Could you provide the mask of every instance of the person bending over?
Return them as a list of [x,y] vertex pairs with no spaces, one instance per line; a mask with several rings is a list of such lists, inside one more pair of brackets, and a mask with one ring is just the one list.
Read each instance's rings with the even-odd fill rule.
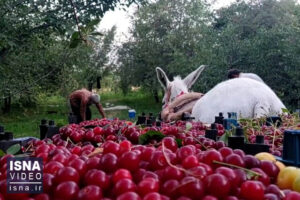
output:
[[105,114],[104,113],[103,108],[100,102],[100,96],[97,94],[91,92],[86,89],[80,89],[82,90],[77,90],[71,93],[69,97],[70,99],[70,103],[73,114],[77,117],[77,123],[79,123],[86,120],[90,120],[92,115],[89,106],[94,103],[97,108],[102,117],[105,118]]
[[265,82],[257,75],[253,73],[244,73],[237,69],[230,69],[228,72],[228,79],[237,78],[241,77],[244,78],[250,78],[263,83]]

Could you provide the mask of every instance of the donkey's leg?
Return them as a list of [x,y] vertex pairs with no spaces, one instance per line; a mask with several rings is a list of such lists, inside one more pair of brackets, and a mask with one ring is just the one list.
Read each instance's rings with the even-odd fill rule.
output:
[[270,108],[271,108],[270,104],[266,102],[259,102],[255,105],[254,110],[254,116],[252,117],[257,118],[268,116],[269,116],[270,112]]

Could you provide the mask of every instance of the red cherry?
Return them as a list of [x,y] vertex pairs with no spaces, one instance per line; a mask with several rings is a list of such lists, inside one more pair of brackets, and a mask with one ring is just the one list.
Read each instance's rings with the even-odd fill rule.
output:
[[117,195],[117,196],[127,192],[135,192],[136,190],[136,186],[134,182],[130,179],[127,179],[126,178],[119,180],[114,186],[114,194]]
[[227,147],[223,147],[218,150],[222,155],[224,159],[225,158],[227,157],[227,156],[232,154],[233,152],[233,150],[231,148]]
[[235,196],[227,196],[227,198],[226,196],[224,200],[237,200],[239,199]]
[[63,182],[58,185],[55,190],[54,193],[55,198],[59,199],[70,200],[75,199],[76,196],[79,191],[79,187],[78,186],[75,182],[71,181],[65,181],[67,182]]
[[243,150],[239,149],[234,149],[233,152],[234,153],[238,155],[242,158],[246,155],[245,154]]
[[213,149],[209,150],[208,150],[204,152],[203,159],[204,163],[205,163],[211,166],[217,166],[212,162],[215,161],[221,161],[221,162],[223,161],[223,157],[222,157],[221,153]]
[[155,151],[156,149],[153,147],[147,147],[142,150],[141,159],[145,161],[150,161],[152,155]]
[[239,179],[236,174],[232,169],[225,167],[220,167],[216,169],[215,173],[218,173],[224,175],[228,180],[230,184],[232,189],[236,188],[237,186],[238,188],[239,183]]
[[94,134],[97,135],[102,135],[104,133],[102,128],[100,127],[95,127],[93,130]]
[[174,152],[176,152],[176,151],[178,147],[176,142],[174,138],[170,137],[165,137],[164,139],[163,137],[162,143],[163,143],[165,147]]
[[113,183],[115,183],[122,179],[131,179],[132,181],[132,176],[130,172],[131,171],[129,171],[125,169],[118,169],[113,175],[112,179]]
[[98,200],[102,198],[102,193],[101,188],[95,185],[89,185],[83,188],[79,191],[76,199],[79,200]]
[[55,178],[55,183],[57,184],[67,181],[72,181],[78,184],[80,179],[80,176],[78,172],[72,167],[66,167],[62,168],[58,170],[56,175]]
[[219,199],[215,197],[210,195],[207,195],[203,197],[202,200],[217,200]]
[[180,180],[184,177],[184,173],[180,170],[176,168],[169,166],[165,168],[163,174],[163,179],[166,180],[173,179]]
[[182,160],[188,156],[191,155],[195,154],[195,147],[192,145],[188,145],[184,146],[179,149],[178,150],[176,153],[177,154],[177,158],[180,160]]
[[166,195],[170,197],[171,197],[175,198],[174,197],[178,196],[178,192],[179,192],[177,189],[179,185],[179,182],[177,180],[171,179],[169,180],[165,182],[164,183],[161,189],[161,192]]
[[68,166],[72,167],[79,173],[80,177],[83,177],[86,171],[87,171],[86,162],[78,158],[76,159],[75,159],[70,162],[69,162]]
[[261,182],[266,186],[268,186],[270,183],[270,178],[262,169],[258,168],[252,168],[251,170],[256,172],[261,175],[257,178],[258,177],[254,177],[252,178]]
[[47,173],[55,175],[59,169],[63,168],[65,166],[61,163],[56,161],[51,161],[47,163],[44,168],[44,172]]
[[119,155],[121,155],[126,152],[129,152],[132,146],[131,142],[127,140],[124,140],[121,142],[120,143]]
[[43,191],[46,193],[51,193],[53,188],[54,180],[54,175],[48,173],[44,173],[43,176]]
[[152,178],[147,178],[143,180],[138,184],[137,192],[138,190],[138,192],[141,196],[145,196],[147,194],[151,192],[158,192],[159,190],[159,184],[157,180]]
[[112,153],[116,155],[118,155],[119,154],[120,146],[118,143],[111,141],[106,141],[108,142],[104,143],[103,148],[103,154]]
[[34,200],[50,200],[50,196],[48,194],[42,193],[40,194],[39,194],[35,196],[34,195]]
[[63,165],[67,165],[66,164],[68,160],[68,157],[62,153],[63,154],[57,154],[53,156],[51,160],[54,161],[56,161],[62,163]]
[[182,166],[187,169],[192,168],[198,166],[199,163],[197,157],[194,155],[190,155],[186,157],[182,162]]
[[123,194],[119,196],[118,196],[116,200],[141,200],[141,199],[137,193],[133,192],[127,192]]
[[94,157],[88,158],[89,159],[85,161],[87,170],[94,169],[98,168],[100,160],[101,159],[95,156]]
[[133,152],[124,152],[119,159],[119,167],[126,169],[132,172],[136,171],[139,167],[140,159],[140,155],[137,154]]
[[201,180],[196,179],[195,177],[187,176],[181,180],[179,191],[182,196],[185,196],[194,199],[201,199],[201,198],[204,194],[205,190],[204,185]]
[[14,157],[14,156],[10,154],[7,154],[3,156],[0,158],[0,166],[4,166],[4,164],[7,164],[7,159],[13,157]]
[[279,169],[273,162],[264,160],[265,161],[261,161],[261,169],[269,176],[273,178],[276,178],[280,170]]
[[274,194],[270,193],[264,195],[264,200],[280,200],[280,198]]
[[106,172],[114,172],[117,168],[118,161],[118,157],[114,154],[112,153],[108,153],[104,155],[103,155],[100,160],[100,166],[99,164],[100,169],[104,170]]
[[48,153],[50,149],[50,147],[46,144],[41,144],[43,145],[39,145],[35,150],[35,155],[37,155],[41,153]]
[[245,164],[246,169],[247,168],[253,168],[260,167],[261,162],[255,157],[251,155],[247,155],[243,157]]
[[[205,180],[205,184],[207,188],[207,192],[219,198],[223,198],[227,196],[229,194],[231,186],[230,183],[226,177],[221,174],[211,174],[213,175],[209,175]],[[218,190],[215,189],[218,188]]]
[[98,186],[104,190],[108,189],[110,185],[110,181],[109,178],[103,171],[94,169],[93,170],[89,170],[85,175],[84,179],[84,183],[87,185],[94,185]]
[[245,167],[245,165],[244,161],[241,156],[240,156],[236,154],[232,154],[230,155],[225,158],[225,162],[229,164],[230,164],[241,167]]
[[257,181],[246,181],[241,185],[241,189],[240,193],[241,197],[245,199],[246,200],[254,200],[252,199],[259,200],[263,200],[264,198],[264,187],[261,182]]
[[288,193],[284,199],[285,200],[299,200],[300,198],[300,194],[297,192],[291,191],[293,192]]
[[144,196],[143,200],[161,200],[161,195],[160,194],[156,192],[151,192],[153,193],[148,193],[148,194]]

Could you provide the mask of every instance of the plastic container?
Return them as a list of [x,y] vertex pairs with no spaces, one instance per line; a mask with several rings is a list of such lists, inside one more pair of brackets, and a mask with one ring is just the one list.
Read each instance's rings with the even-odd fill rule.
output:
[[224,118],[223,114],[221,111],[218,116],[215,117],[215,123],[219,124],[223,124]]
[[269,126],[276,125],[276,127],[279,127],[281,125],[282,121],[282,119],[278,116],[270,116],[272,117],[267,117],[266,120],[266,125]]
[[46,135],[46,138],[51,138],[55,135],[59,133],[59,127],[56,126],[54,120],[49,120],[48,127]]
[[157,126],[155,127],[161,127],[161,121],[156,121],[155,125]]
[[13,133],[11,132],[5,132],[4,135],[4,139],[7,140],[13,140]]
[[215,141],[217,140],[218,130],[216,128],[215,124],[211,124],[211,129],[206,129],[205,132],[205,137],[211,139]]
[[245,143],[244,141],[245,141],[243,129],[240,127],[236,127],[235,132],[236,133],[232,136],[228,137],[228,146],[233,149],[242,149],[243,151]]
[[130,109],[129,111],[128,109],[128,115],[130,119],[134,119],[136,115],[136,111],[134,109]]
[[0,126],[0,141],[5,139],[5,136],[4,133],[5,135],[4,131],[4,127],[2,126]]
[[236,113],[232,112],[229,112],[228,114],[228,118],[223,120],[223,125],[226,130],[231,130],[233,128],[238,126],[237,117],[236,118]]
[[245,146],[244,150],[246,154],[249,154],[254,155],[261,152],[269,152],[269,147],[270,149],[269,145],[264,144],[264,136],[262,135],[257,135],[256,138],[256,143],[254,144],[245,144]]
[[39,124],[40,132],[40,138],[41,140],[45,138],[47,133],[48,128],[47,121],[48,120],[42,119],[40,125]]
[[154,124],[156,122],[156,118],[157,117],[153,116],[153,113],[149,113],[149,117],[148,118],[151,122],[151,124]]
[[[13,145],[18,144],[22,145],[20,146],[25,146],[27,143],[33,139],[37,139],[38,138],[30,137],[24,137],[22,138],[18,138],[13,140],[5,141],[0,141],[0,149],[5,152],[7,151],[7,149]],[[22,153],[20,152],[19,152],[17,153]]]
[[146,126],[151,127],[152,127],[152,120],[151,119],[147,119],[146,122]]
[[283,151],[282,157],[280,160],[287,165],[300,166],[300,130],[287,130],[284,132]]
[[138,116],[138,121],[137,119],[136,125],[142,125],[146,123],[146,117],[144,111],[141,116]]

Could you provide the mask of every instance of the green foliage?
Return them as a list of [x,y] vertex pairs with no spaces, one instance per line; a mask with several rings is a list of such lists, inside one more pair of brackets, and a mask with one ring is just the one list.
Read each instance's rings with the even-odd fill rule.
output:
[[150,131],[146,132],[146,133],[139,136],[139,144],[146,145],[144,144],[148,144],[150,143],[154,140],[158,142],[160,142],[165,136],[165,135],[158,131]]
[[195,1],[176,1],[161,0],[139,9],[134,16],[133,28],[131,32],[133,38],[123,45],[119,52],[119,60],[121,63],[119,70],[119,74],[121,78],[121,87],[125,93],[130,85],[139,86],[143,86],[151,91],[159,88],[155,72],[155,67],[161,67],[165,70],[172,76],[176,75],[179,73],[183,75],[198,67],[200,63],[210,63],[211,55],[208,50],[213,41],[210,37],[210,31],[207,25],[210,19],[205,4],[199,0]]
[[88,82],[95,78],[87,75],[92,73],[95,77],[102,73],[101,67],[105,68],[108,63],[108,52],[110,52],[112,43],[114,38],[115,28],[107,32],[100,33],[95,30],[105,12],[112,10],[118,5],[122,7],[128,6],[133,3],[144,3],[144,0],[134,0],[126,1],[116,0],[100,1],[102,0],[88,1],[68,0],[64,1],[50,0],[44,1],[22,0],[2,0],[0,4],[0,72],[1,76],[0,83],[0,101],[7,97],[12,97],[12,102],[25,106],[33,105],[36,101],[36,95],[41,92],[58,92],[65,96],[72,90],[82,87],[86,87]]

